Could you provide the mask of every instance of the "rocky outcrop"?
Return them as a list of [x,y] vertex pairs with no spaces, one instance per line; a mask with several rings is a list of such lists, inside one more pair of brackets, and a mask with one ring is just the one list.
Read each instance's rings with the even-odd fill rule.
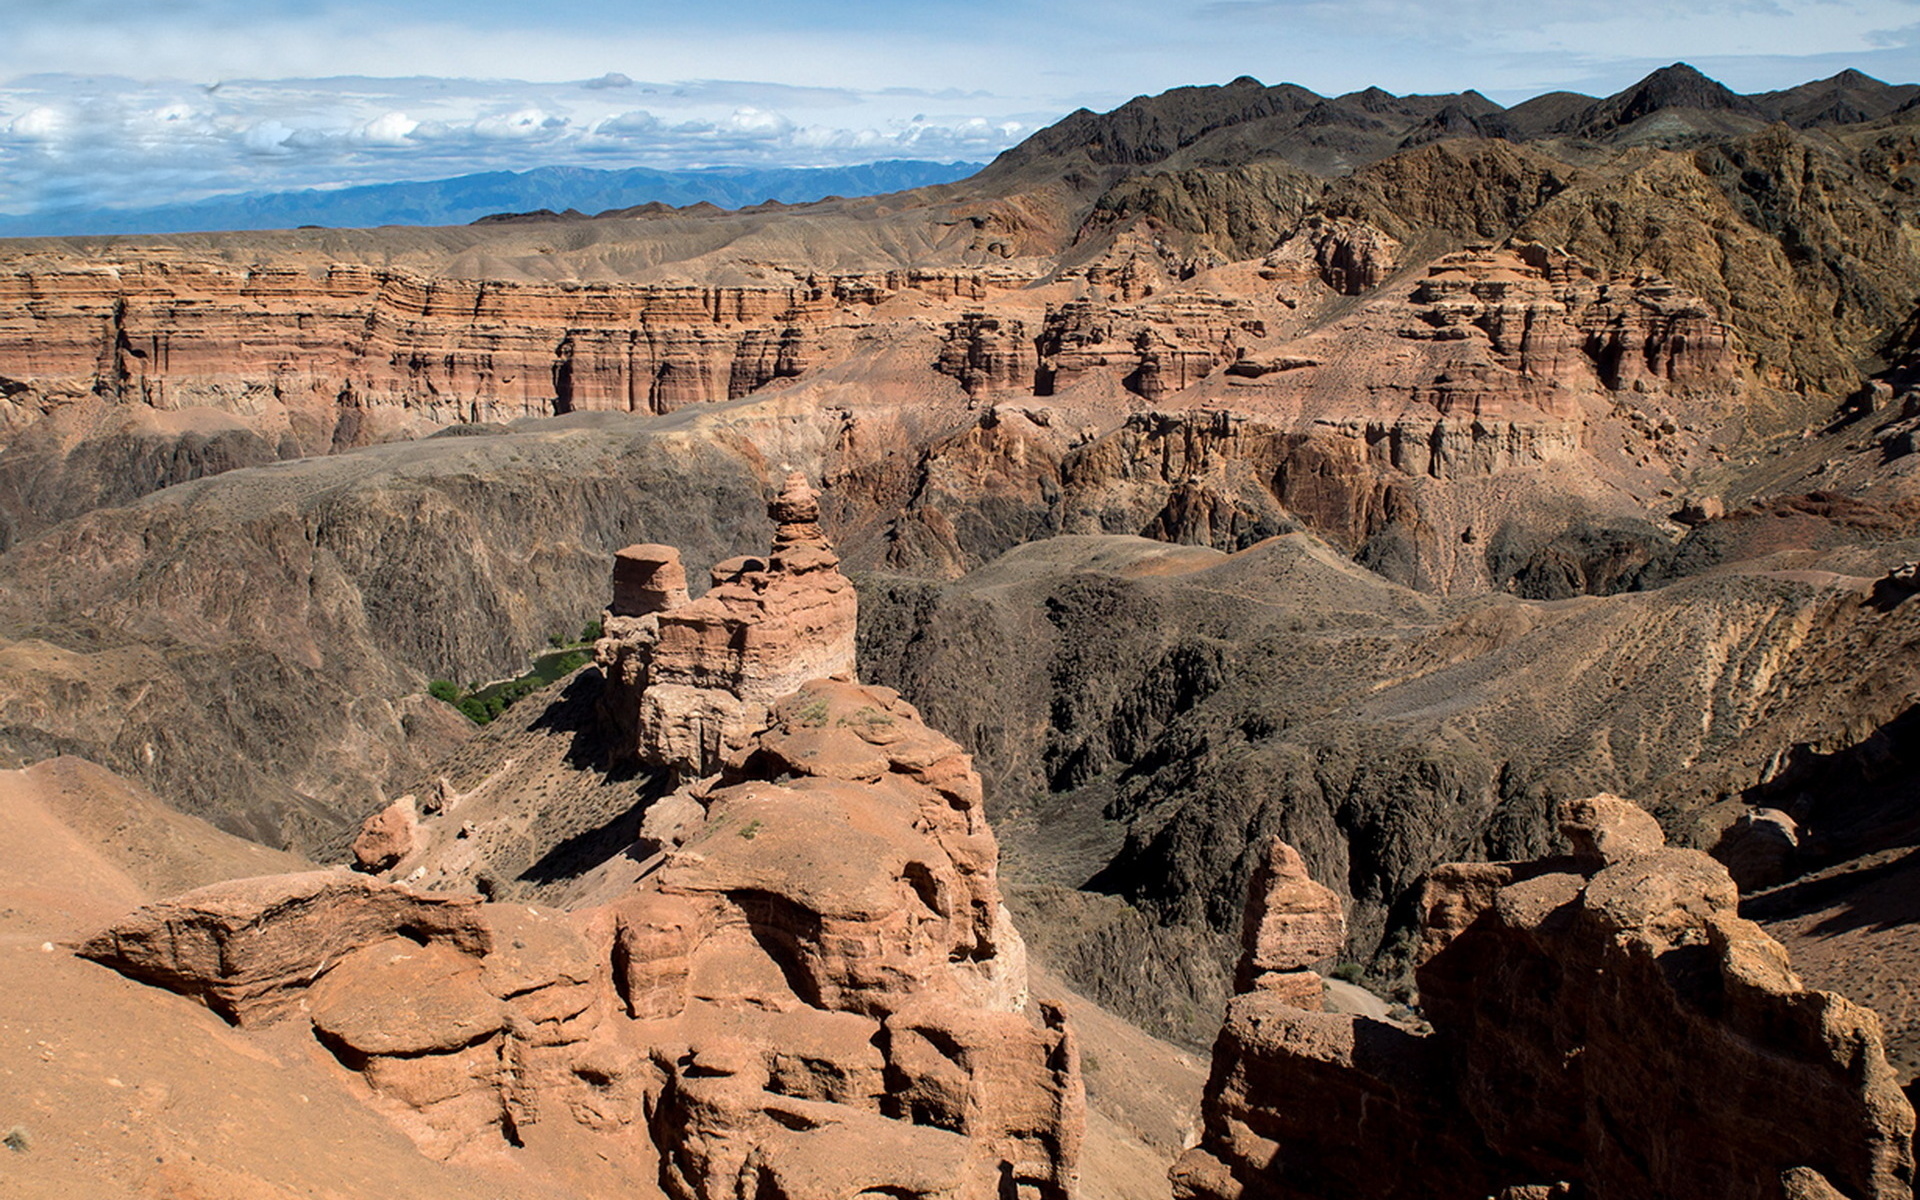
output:
[[1043,1006],[1038,1026],[1019,1014],[1027,1003],[1022,945],[998,899],[995,843],[979,812],[979,784],[956,745],[929,731],[894,693],[849,682],[815,681],[776,706],[774,723],[746,765],[748,778],[707,792],[704,822],[659,873],[659,899],[642,912],[623,909],[623,936],[641,945],[673,944],[684,967],[634,977],[626,994],[639,1011],[701,1019],[704,981],[723,971],[742,981],[754,1006],[772,1008],[712,1043],[696,1042],[693,1058],[670,1064],[655,1127],[664,1144],[670,1192],[708,1200],[795,1169],[836,1174],[838,1190],[792,1192],[823,1197],[892,1186],[914,1195],[998,1196],[1004,1177],[1020,1196],[1069,1196],[1081,1102],[1072,1041],[1059,1015]]
[[1243,953],[1234,979],[1237,992],[1267,991],[1286,997],[1294,1006],[1315,1011],[1321,1008],[1322,979],[1312,969],[1344,951],[1347,933],[1343,907],[1336,892],[1312,880],[1297,850],[1281,839],[1273,838],[1251,880],[1243,932]]
[[[1000,899],[997,846],[969,758],[892,691],[852,679],[853,596],[818,528],[814,493],[796,475],[769,507],[778,527],[769,558],[726,568],[706,598],[687,601],[677,556],[657,545],[632,546],[618,556],[604,649],[609,670],[635,669],[613,710],[660,771],[703,776],[656,803],[674,823],[583,875],[573,911],[418,892],[337,871],[219,885],[144,909],[89,941],[83,952],[127,974],[196,997],[239,1022],[304,1021],[341,1066],[361,1077],[373,1102],[434,1158],[496,1154],[525,1143],[537,1124],[566,1124],[577,1137],[644,1138],[658,1154],[658,1184],[673,1200],[834,1200],[864,1194],[928,1200],[1067,1200],[1075,1194],[1085,1100],[1074,1036],[1058,1008],[1029,1001],[1024,945]],[[480,801],[469,795],[416,816],[410,801],[374,818],[355,849],[363,863],[418,875],[467,836]],[[687,692],[728,697],[736,724],[699,726],[723,701],[688,710]],[[684,744],[672,730],[704,730]]]
[[1776,809],[1756,808],[1742,814],[1722,830],[1709,853],[1724,866],[1743,893],[1783,884],[1795,874],[1800,855],[1800,830],[1791,815]]
[[614,560],[612,599],[607,611],[608,617],[637,618],[683,606],[690,600],[685,573],[677,548],[659,544],[638,544],[618,550]]
[[[1308,431],[1294,432],[1243,411],[1190,411],[1133,413],[1118,429],[1068,454],[1062,463],[1062,525],[1070,531],[1108,530],[1233,550],[1303,525],[1351,551],[1390,529],[1417,530],[1423,557],[1440,558],[1437,531],[1423,529],[1417,487],[1428,480],[1467,481],[1521,472],[1573,459],[1579,454],[1580,428],[1571,422],[1459,421],[1410,414],[1393,422],[1316,422]],[[1507,514],[1486,513],[1484,521],[1497,525]]]
[[230,1020],[243,1023],[275,1019],[297,1005],[302,991],[334,961],[376,942],[403,936],[421,943],[441,941],[466,953],[485,954],[492,937],[477,915],[477,901],[463,897],[419,895],[338,872],[312,872],[215,884],[139,910],[133,917],[83,943],[79,952],[133,977],[198,998]]
[[1336,1195],[1458,1197],[1545,1195],[1780,1198],[1813,1195],[1908,1198],[1912,1193],[1914,1115],[1887,1064],[1878,1017],[1838,995],[1804,988],[1777,942],[1735,913],[1737,894],[1725,871],[1704,853],[1666,848],[1652,819],[1627,801],[1601,796],[1565,807],[1562,826],[1575,853],[1528,863],[1446,865],[1432,873],[1422,900],[1420,1003],[1430,1034],[1365,1017],[1310,1011],[1269,988],[1244,991],[1230,1003],[1209,1083],[1204,1138],[1174,1169],[1175,1194],[1188,1200]]
[[1266,259],[1263,277],[1283,278],[1285,267],[1303,263],[1315,272],[1327,287],[1340,295],[1359,295],[1378,287],[1397,268],[1402,246],[1398,240],[1363,221],[1314,215],[1288,236]]
[[367,819],[350,847],[357,869],[370,872],[390,870],[414,850],[418,823],[414,797],[408,794]]
[[1133,299],[1123,287],[1112,299],[1077,298],[1046,306],[1034,329],[1023,320],[974,311],[947,325],[935,369],[958,380],[970,397],[1050,396],[1091,379],[1104,379],[1150,402],[1196,383],[1235,358],[1235,337],[1247,327],[1263,327],[1258,301],[1243,296],[1191,294]]
[[809,679],[853,673],[857,599],[819,525],[818,498],[802,476],[794,473],[767,511],[777,526],[771,553],[764,558],[742,556],[715,565],[712,588],[697,601],[689,601],[677,552],[662,546],[631,546],[616,556],[614,608],[608,609],[595,655],[610,683],[602,701],[611,724],[629,737],[621,754],[692,779],[708,775],[743,754],[747,739],[764,725],[769,703]]
[[[1312,369],[1274,374],[1272,386],[1311,393],[1316,376],[1328,375],[1354,387],[1350,373],[1390,371],[1373,385],[1392,387],[1446,419],[1566,420],[1578,417],[1576,398],[1583,392],[1701,388],[1733,389],[1738,377],[1729,331],[1699,299],[1650,274],[1614,274],[1532,242],[1501,249],[1483,244],[1437,258],[1407,291],[1392,291],[1350,316],[1286,349],[1313,361]],[[1402,349],[1393,353],[1387,338],[1399,340]],[[1364,361],[1355,352],[1364,345],[1371,351]]]
[[982,313],[969,313],[949,325],[934,369],[958,379],[970,398],[1000,392],[1033,390],[1038,361],[1034,341],[1020,320],[1001,320]]

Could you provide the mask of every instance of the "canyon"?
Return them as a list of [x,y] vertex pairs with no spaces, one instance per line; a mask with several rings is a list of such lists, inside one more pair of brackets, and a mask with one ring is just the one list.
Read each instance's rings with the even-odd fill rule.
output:
[[[1920,1022],[1912,908],[1920,522],[1914,90],[1854,74],[1744,98],[1678,64],[1613,97],[1334,96],[1244,79],[1072,115],[958,184],[788,208],[646,210],[435,228],[0,241],[0,783],[29,833],[0,873],[8,956],[77,1011],[9,999],[33,1126],[58,1132],[20,1157],[45,1195],[96,1169],[76,1148],[112,1129],[116,1195],[366,1193],[368,1179],[305,1150],[282,1165],[252,1132],[200,1121],[224,1107],[186,1063],[214,1060],[248,1102],[367,1147],[368,1167],[425,1194],[811,1197],[1908,1196]],[[511,679],[583,627],[585,665],[480,727],[429,691]],[[169,1030],[147,1068],[89,1045],[82,1023]]]

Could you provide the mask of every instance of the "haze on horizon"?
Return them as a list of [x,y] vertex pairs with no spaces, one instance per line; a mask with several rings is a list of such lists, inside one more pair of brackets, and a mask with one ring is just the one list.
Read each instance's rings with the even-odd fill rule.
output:
[[1715,0],[1681,9],[1650,0],[1599,5],[1560,0],[1489,0],[1467,11],[1410,0],[1062,0],[1041,10],[1007,0],[933,1],[909,7],[864,0],[761,0],[693,6],[586,0],[555,10],[489,0],[169,0],[136,6],[119,0],[0,1],[0,214],[152,206],[223,194],[390,182],[551,165],[603,167],[827,166],[895,159],[983,161],[1077,107],[1107,110],[1136,95],[1250,75],[1270,84],[1289,80],[1330,96],[1375,85],[1397,93],[1477,90],[1507,105],[1553,89],[1608,95],[1661,66],[1682,59],[1740,92],[1786,88],[1851,66],[1893,83],[1920,79],[1920,5],[1911,0]]

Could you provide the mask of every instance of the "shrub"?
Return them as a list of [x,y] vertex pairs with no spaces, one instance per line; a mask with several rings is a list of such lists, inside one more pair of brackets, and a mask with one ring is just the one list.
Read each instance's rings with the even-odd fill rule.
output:
[[584,642],[595,642],[604,636],[603,624],[600,620],[595,619],[587,622],[582,628],[579,641]]
[[427,692],[430,697],[448,704],[457,704],[460,697],[460,690],[456,684],[448,680],[441,679],[430,682]]

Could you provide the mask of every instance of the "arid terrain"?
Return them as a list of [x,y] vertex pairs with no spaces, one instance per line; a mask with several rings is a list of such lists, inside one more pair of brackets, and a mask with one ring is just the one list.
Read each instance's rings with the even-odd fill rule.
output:
[[[785,1198],[1910,1197],[1920,1033],[1915,777],[1920,755],[1920,89],[1848,72],[1783,92],[1741,96],[1678,64],[1612,97],[1326,96],[1242,78],[1068,116],[958,184],[815,205],[638,210],[467,226],[0,241],[0,794],[17,835],[0,859],[3,998],[0,1194],[210,1197],[374,1193]],[[525,678],[529,694],[483,725],[452,704]]]

